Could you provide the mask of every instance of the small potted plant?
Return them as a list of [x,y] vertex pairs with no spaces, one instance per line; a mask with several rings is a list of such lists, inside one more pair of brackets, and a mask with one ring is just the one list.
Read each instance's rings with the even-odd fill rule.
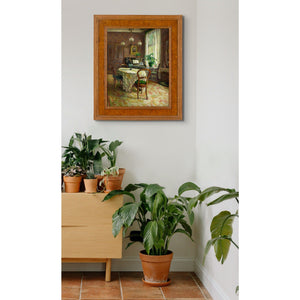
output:
[[119,170],[119,168],[115,166],[116,167],[106,168],[104,169],[101,174],[102,175],[104,179],[103,180],[105,184],[105,192],[108,193],[114,190],[119,190],[121,189],[122,179],[122,175],[120,175]]
[[[107,142],[102,139],[92,139],[91,135],[87,136],[84,132],[84,134],[79,133],[75,133],[70,139],[68,146],[63,146],[64,150],[65,149],[62,155],[66,164],[69,165],[72,161],[72,164],[80,166],[82,169],[82,174],[85,179],[86,173],[89,168],[93,166],[95,174],[100,174],[103,168],[102,165],[102,157],[106,154],[101,151],[101,146]],[[81,188],[82,192],[84,189],[84,185],[82,185]]]
[[97,191],[97,187],[98,181],[93,171],[93,169],[91,166],[91,170],[88,171],[86,175],[88,175],[84,179],[85,192],[88,193],[96,193]]
[[[119,234],[123,227],[123,236],[125,236],[127,229],[131,227],[135,221],[140,229],[131,231],[129,234],[130,241],[126,248],[134,243],[138,242],[143,243],[144,249],[139,253],[142,264],[144,276],[143,281],[147,284],[153,286],[166,286],[171,282],[168,277],[171,261],[173,256],[173,252],[169,250],[169,243],[174,234],[178,233],[182,233],[192,239],[192,231],[188,216],[189,214],[187,202],[181,202],[174,198],[168,198],[163,191],[164,188],[157,184],[130,184],[123,190],[115,190],[106,195],[103,201],[107,201],[116,195],[127,195],[131,197],[131,201],[126,203],[113,214],[112,221],[112,232],[115,237]],[[132,192],[138,189],[142,189],[139,198],[138,202]]]
[[64,168],[62,171],[64,184],[65,184],[65,192],[68,193],[76,193],[80,191],[80,186],[82,179],[82,173],[83,171],[81,167],[76,165],[74,165],[67,167],[63,162]]
[[148,61],[148,64],[150,68],[153,67],[154,64],[156,63],[157,59],[155,58],[153,53],[151,53],[145,56],[145,60]]
[[108,148],[105,146],[100,146],[107,158],[110,163],[109,167],[104,169],[101,174],[102,175],[104,176],[104,180],[106,190],[104,191],[109,192],[115,189],[121,189],[121,185],[123,180],[123,177],[125,172],[125,168],[119,168],[116,166],[117,158],[117,148],[123,143],[117,139],[109,144]]

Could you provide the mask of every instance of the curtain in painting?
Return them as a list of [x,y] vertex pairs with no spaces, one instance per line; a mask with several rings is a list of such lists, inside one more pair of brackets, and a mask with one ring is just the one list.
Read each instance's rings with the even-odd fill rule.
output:
[[158,66],[160,62],[161,50],[161,30],[159,29],[154,29],[146,33],[145,40],[146,40],[145,45],[146,43],[146,49],[145,54],[148,55],[152,53],[157,60],[156,62],[156,66]]

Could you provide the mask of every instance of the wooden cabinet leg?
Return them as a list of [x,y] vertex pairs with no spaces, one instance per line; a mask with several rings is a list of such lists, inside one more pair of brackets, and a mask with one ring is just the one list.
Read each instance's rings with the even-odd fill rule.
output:
[[111,281],[111,259],[107,259],[106,262],[106,268],[105,277],[105,281]]

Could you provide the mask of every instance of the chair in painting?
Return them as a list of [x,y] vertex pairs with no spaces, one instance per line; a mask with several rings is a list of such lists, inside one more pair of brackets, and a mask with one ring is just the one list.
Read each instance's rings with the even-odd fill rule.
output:
[[114,67],[112,71],[113,71],[114,87],[115,89],[117,85],[117,81],[119,81],[122,86],[123,82],[123,78],[122,75],[117,74],[116,69]]
[[148,99],[147,89],[148,85],[148,81],[151,74],[151,71],[148,69],[140,69],[137,73],[138,80],[135,81],[135,84],[134,84],[137,90],[137,99],[139,99],[139,93],[143,91],[143,87],[145,89],[146,99],[147,101]]

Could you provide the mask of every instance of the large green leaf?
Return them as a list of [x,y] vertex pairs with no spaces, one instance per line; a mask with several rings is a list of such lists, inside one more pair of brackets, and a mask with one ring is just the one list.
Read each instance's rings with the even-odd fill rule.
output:
[[218,193],[222,191],[226,191],[230,193],[236,190],[232,189],[228,189],[219,187],[212,186],[214,187],[210,187],[202,191],[200,195],[198,197],[198,201],[199,199],[200,203],[202,202],[209,197],[216,193]]
[[181,224],[183,228],[187,235],[191,238],[192,236],[192,229],[190,225],[183,219],[181,219],[179,223]]
[[194,190],[200,193],[201,191],[199,187],[195,184],[191,182],[187,182],[183,184],[179,187],[178,191],[178,195],[180,195],[185,192],[187,191]]
[[[232,225],[234,217],[229,211],[223,211],[213,218],[210,228],[211,234],[212,239],[224,236],[231,238],[233,232]],[[218,261],[222,262],[223,264],[226,259],[230,248],[230,240],[226,239],[218,239],[214,244],[214,248],[216,257]]]
[[120,231],[122,227],[126,227],[127,228],[132,225],[134,221],[139,208],[140,204],[139,202],[135,202],[133,203],[127,203],[120,208],[114,213],[113,218],[112,230],[114,237],[116,237]]
[[103,202],[108,200],[117,195],[126,195],[130,196],[135,202],[135,197],[132,193],[122,190],[114,190],[112,191],[106,195],[102,201]]
[[124,190],[129,192],[134,191],[140,188],[144,188],[148,186],[147,184],[141,183],[139,184],[128,184],[125,188]]
[[156,221],[149,221],[144,230],[143,236],[145,251],[146,249],[147,254],[149,254],[151,249],[152,249],[157,238],[158,234],[158,225]]
[[93,164],[94,172],[96,174],[101,174],[102,169],[103,171],[103,167],[102,160],[100,159],[96,160],[95,160]]
[[152,210],[152,219],[155,220],[158,218],[159,218],[160,212],[160,211],[162,207],[165,203],[165,199],[163,194],[161,193],[163,192],[157,192],[157,193],[154,200]]
[[214,238],[220,236],[226,235],[227,236],[231,236],[233,231],[232,227],[233,219],[234,218],[231,213],[232,212],[227,211],[223,211],[214,217],[211,223],[210,229],[211,233],[211,237]]
[[109,144],[109,150],[112,151],[116,151],[114,150],[124,142],[117,140],[112,142]]
[[199,199],[198,201],[198,196],[191,198],[188,202],[188,209],[191,210],[197,206]]
[[161,191],[165,188],[157,184],[151,184],[147,186],[145,192],[145,196],[148,198],[152,197],[155,194],[159,191]]
[[114,237],[116,237],[119,233],[123,225],[123,220],[121,214],[120,215],[119,210],[118,210],[113,214],[112,219],[112,232]]
[[225,194],[219,197],[213,201],[207,204],[207,206],[214,205],[222,202],[226,200],[239,197],[239,192],[235,192],[231,193]]

